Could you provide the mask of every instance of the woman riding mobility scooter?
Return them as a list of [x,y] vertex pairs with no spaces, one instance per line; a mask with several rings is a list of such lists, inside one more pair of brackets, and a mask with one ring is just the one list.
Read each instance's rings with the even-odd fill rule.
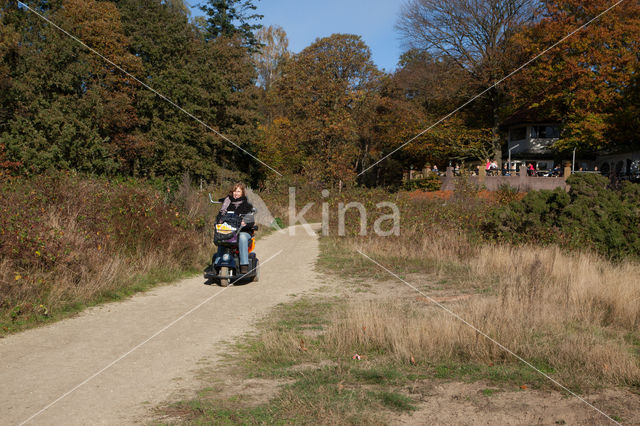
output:
[[[230,193],[228,197],[220,200],[223,204],[217,218],[214,233],[214,242],[218,247],[217,253],[213,256],[212,263],[205,269],[204,277],[225,287],[232,283],[258,281],[258,267],[259,261],[253,251],[255,247],[255,241],[254,234],[257,229],[254,216],[256,209],[247,202],[244,193],[244,185],[236,184]],[[216,203],[210,196],[210,202]]]

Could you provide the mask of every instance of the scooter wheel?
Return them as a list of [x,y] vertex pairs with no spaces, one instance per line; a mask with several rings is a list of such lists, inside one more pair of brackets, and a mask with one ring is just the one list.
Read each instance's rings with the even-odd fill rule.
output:
[[259,262],[256,258],[255,263],[255,275],[253,279],[253,282],[259,282],[260,272],[259,266]]
[[[229,274],[229,268],[227,267],[221,267],[219,271],[219,275],[222,276],[228,276]],[[229,278],[219,278],[220,285],[223,287],[227,287],[229,284]]]

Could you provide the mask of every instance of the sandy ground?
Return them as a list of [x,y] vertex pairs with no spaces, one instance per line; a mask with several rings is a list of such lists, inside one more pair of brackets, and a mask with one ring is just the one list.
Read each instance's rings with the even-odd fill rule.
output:
[[[310,235],[301,227],[295,227],[295,237],[287,230],[277,232],[257,242],[256,251],[262,263],[260,282],[226,289],[214,285],[208,287],[200,277],[159,288],[120,303],[113,303],[90,309],[71,319],[0,339],[0,424],[72,425],[83,424],[129,424],[143,421],[155,405],[172,399],[189,397],[199,388],[198,371],[204,365],[210,365],[225,352],[223,343],[252,330],[252,322],[265,314],[274,306],[321,284],[313,269],[318,253],[317,237]],[[281,250],[280,254],[265,262]],[[184,316],[203,302],[201,306]]]
[[[417,401],[415,412],[392,417],[391,424],[404,425],[495,425],[614,425],[615,423],[574,397],[556,391],[524,390],[492,385],[483,382],[469,383],[434,381],[427,384],[428,390],[414,396],[409,388],[406,392]],[[625,425],[640,425],[640,396],[624,389],[602,389],[582,396],[585,400]],[[486,394],[486,390],[495,390],[496,393]]]

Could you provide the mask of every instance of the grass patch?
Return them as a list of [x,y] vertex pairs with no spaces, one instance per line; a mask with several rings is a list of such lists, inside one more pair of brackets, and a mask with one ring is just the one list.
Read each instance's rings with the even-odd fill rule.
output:
[[[370,256],[380,252],[382,248],[378,243],[368,246],[371,240],[354,238],[325,237],[320,240],[320,255],[316,266],[320,272],[341,276],[344,281],[350,284],[373,280],[382,281],[393,279],[388,273],[357,252],[356,248]],[[436,259],[427,254],[422,256],[411,256],[395,255],[404,251],[385,250],[384,256],[375,258],[384,266],[390,268],[397,274],[404,279],[407,274],[427,274],[439,280],[439,283],[457,287],[464,286],[477,287],[478,283],[473,280],[471,267],[451,257]],[[400,245],[404,242],[398,241],[394,244]],[[484,287],[483,282],[478,287]]]
[[411,411],[416,409],[411,398],[395,392],[389,392],[383,391],[375,394],[376,397],[379,398],[383,405],[389,408],[400,411]]
[[481,390],[481,394],[485,396],[489,397],[501,391],[500,389],[487,388]]
[[335,299],[317,300],[306,298],[302,298],[290,304],[281,304],[278,308],[278,315],[276,320],[271,322],[271,325],[275,326],[277,330],[284,331],[290,330],[298,332],[306,330],[321,330],[329,323],[329,319],[326,313],[330,312],[337,300]]
[[402,383],[406,380],[406,376],[396,368],[392,366],[384,366],[380,367],[376,367],[364,370],[364,369],[353,368],[352,371],[353,376],[359,381],[366,383],[381,384],[395,384]]
[[441,363],[430,366],[434,377],[441,379],[471,382],[476,382],[481,380],[485,380],[492,384],[503,384],[517,386],[526,385],[533,388],[550,388],[554,385],[541,375],[524,364],[504,365],[485,365],[469,363]]

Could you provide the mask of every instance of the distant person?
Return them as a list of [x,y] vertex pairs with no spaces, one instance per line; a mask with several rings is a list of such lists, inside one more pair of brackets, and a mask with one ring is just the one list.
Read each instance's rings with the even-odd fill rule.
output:
[[508,164],[504,162],[502,170],[502,174],[503,176],[507,176],[509,175]]
[[529,176],[533,176],[535,171],[535,167],[534,167],[533,163],[529,163],[527,167]]
[[434,164],[432,170],[435,174],[438,174],[439,170],[437,166],[437,165]]

